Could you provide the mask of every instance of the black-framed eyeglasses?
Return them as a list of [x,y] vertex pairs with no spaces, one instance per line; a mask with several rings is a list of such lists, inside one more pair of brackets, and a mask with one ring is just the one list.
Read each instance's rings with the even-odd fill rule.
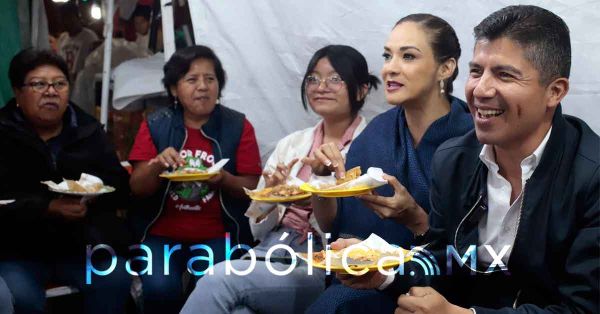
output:
[[57,91],[62,91],[67,89],[70,83],[66,80],[60,80],[51,83],[44,81],[35,81],[24,84],[26,86],[30,86],[33,91],[41,93],[46,92],[51,86]]
[[313,75],[311,75],[307,76],[305,80],[307,88],[315,88],[320,87],[321,83],[325,83],[327,87],[332,88],[330,89],[338,90],[343,86],[344,82],[342,78],[338,75],[336,74],[330,76],[326,78],[321,79],[320,77]]

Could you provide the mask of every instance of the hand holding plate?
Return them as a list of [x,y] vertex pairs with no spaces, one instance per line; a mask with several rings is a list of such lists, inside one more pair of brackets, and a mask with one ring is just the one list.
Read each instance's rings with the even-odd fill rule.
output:
[[382,219],[392,219],[407,226],[414,234],[423,234],[428,228],[428,216],[425,212],[416,202],[405,187],[393,176],[384,174],[383,178],[388,181],[395,191],[393,197],[386,197],[378,195],[374,192],[367,194],[357,196],[366,206],[370,208]]

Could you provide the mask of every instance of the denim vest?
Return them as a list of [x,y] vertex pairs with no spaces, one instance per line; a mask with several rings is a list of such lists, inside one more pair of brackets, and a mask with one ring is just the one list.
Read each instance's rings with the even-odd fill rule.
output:
[[[229,162],[223,168],[232,174],[237,176],[236,165],[236,154],[244,127],[245,116],[241,113],[221,105],[217,104],[206,123],[198,130],[211,142],[215,163],[224,158],[228,158]],[[180,106],[175,108],[170,107],[157,110],[148,116],[147,121],[151,136],[157,151],[161,152],[168,147],[173,147],[178,150],[182,150],[186,137],[186,130],[183,118],[183,111]],[[252,239],[247,218],[243,215],[249,205],[249,200],[234,199],[219,189],[219,198],[221,205],[223,222],[226,232],[230,232],[233,243],[252,244]],[[133,227],[139,239],[144,240],[151,226],[158,218],[162,211],[170,183],[165,182],[153,197],[142,201],[142,208],[134,214]]]

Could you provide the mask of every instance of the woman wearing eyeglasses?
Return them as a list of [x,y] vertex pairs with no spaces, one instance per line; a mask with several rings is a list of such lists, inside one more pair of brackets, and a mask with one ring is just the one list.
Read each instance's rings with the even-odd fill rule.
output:
[[[259,245],[253,248],[259,260],[249,273],[244,275],[227,274],[225,262],[214,266],[214,274],[200,279],[181,313],[303,313],[306,308],[324,290],[325,271],[315,269],[309,276],[307,265],[301,261],[284,276],[278,276],[273,272],[283,272],[289,268],[292,257],[284,250],[275,250],[270,259],[273,270],[268,269],[264,259],[269,249],[275,245],[282,244],[289,246],[296,252],[307,252],[307,243],[312,242],[314,251],[321,250],[324,237],[315,220],[310,203],[305,201],[285,206],[252,202],[246,214],[250,219],[250,225],[255,239],[261,241]],[[292,133],[279,141],[275,150],[268,160],[258,188],[269,187],[284,183],[289,175],[307,181],[311,174],[311,168],[299,160],[304,157],[309,156],[324,143],[330,143],[344,154],[354,139],[366,127],[366,121],[359,113],[371,88],[377,88],[379,80],[369,72],[365,58],[351,46],[331,45],[318,50],[309,61],[301,87],[301,96],[305,110],[309,107],[323,119],[316,126]],[[238,270],[245,270],[252,267],[251,260],[231,260],[232,267]],[[313,233],[313,239],[308,239],[308,233]]]
[[[115,152],[99,122],[69,102],[69,76],[66,63],[62,58],[50,51],[28,49],[20,52],[11,60],[9,76],[15,96],[0,111],[0,146],[3,150],[0,156],[0,200],[8,200],[0,208],[0,273],[12,294],[16,313],[45,313],[45,288],[48,283],[76,286],[84,296],[84,313],[123,313],[131,281],[123,267],[118,267],[108,276],[91,276],[91,284],[86,284],[86,245],[107,244],[119,252],[127,250],[129,236],[116,213],[116,209],[126,204],[129,192],[127,172],[121,166]],[[82,172],[101,178],[105,184],[116,188],[115,192],[87,201],[81,198],[51,193],[40,181],[61,182],[63,178],[78,180]],[[94,254],[91,265],[99,270],[108,270],[112,261],[109,255]],[[124,259],[117,257],[117,265],[123,265]]]
[[[414,211],[420,213],[429,212],[429,191],[432,157],[438,146],[450,138],[463,135],[474,127],[465,102],[452,96],[453,82],[458,73],[457,63],[461,52],[459,42],[454,30],[444,19],[428,14],[412,14],[399,20],[388,36],[383,48],[384,63],[381,73],[385,86],[385,98],[394,108],[376,117],[354,143],[345,160],[339,152],[326,144],[320,147],[315,157],[307,160],[317,172],[329,173],[334,172],[339,177],[344,175],[345,170],[359,165],[364,169],[373,166],[382,168],[389,184],[377,189],[371,194],[335,200],[312,197],[315,214],[323,231],[332,233],[332,239],[343,238],[356,238],[351,240],[342,239],[332,243],[332,249],[340,249],[368,237],[371,233],[375,233],[390,243],[409,249],[416,238],[428,228],[405,219],[407,212]],[[339,274],[334,283],[309,309],[308,313],[375,313],[394,312],[395,300],[384,296],[376,290],[358,290],[363,282],[370,280],[377,281],[377,286],[383,288],[386,284],[378,272],[371,272],[361,277]]]

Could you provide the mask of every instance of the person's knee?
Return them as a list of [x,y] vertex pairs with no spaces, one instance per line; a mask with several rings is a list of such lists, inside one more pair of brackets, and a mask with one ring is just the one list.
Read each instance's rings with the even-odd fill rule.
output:
[[5,279],[10,294],[9,295],[17,313],[43,313],[45,308],[45,290],[42,288],[40,283],[30,281],[23,278],[14,278],[17,276],[11,276]]
[[0,278],[0,314],[11,313],[13,313],[13,304],[12,295],[9,289],[2,278]]
[[224,287],[227,283],[226,266],[224,261],[215,265],[208,271],[196,282],[196,286],[194,290],[205,291],[210,291],[215,289]]
[[199,297],[203,299],[209,298],[221,300],[220,302],[229,304],[243,298],[245,288],[248,284],[247,277],[243,276],[238,276],[231,272],[227,272],[228,268],[245,269],[248,265],[249,261],[235,260],[229,262],[232,264],[228,265],[225,261],[217,264],[201,278],[197,281],[196,286],[192,293],[195,298]]

